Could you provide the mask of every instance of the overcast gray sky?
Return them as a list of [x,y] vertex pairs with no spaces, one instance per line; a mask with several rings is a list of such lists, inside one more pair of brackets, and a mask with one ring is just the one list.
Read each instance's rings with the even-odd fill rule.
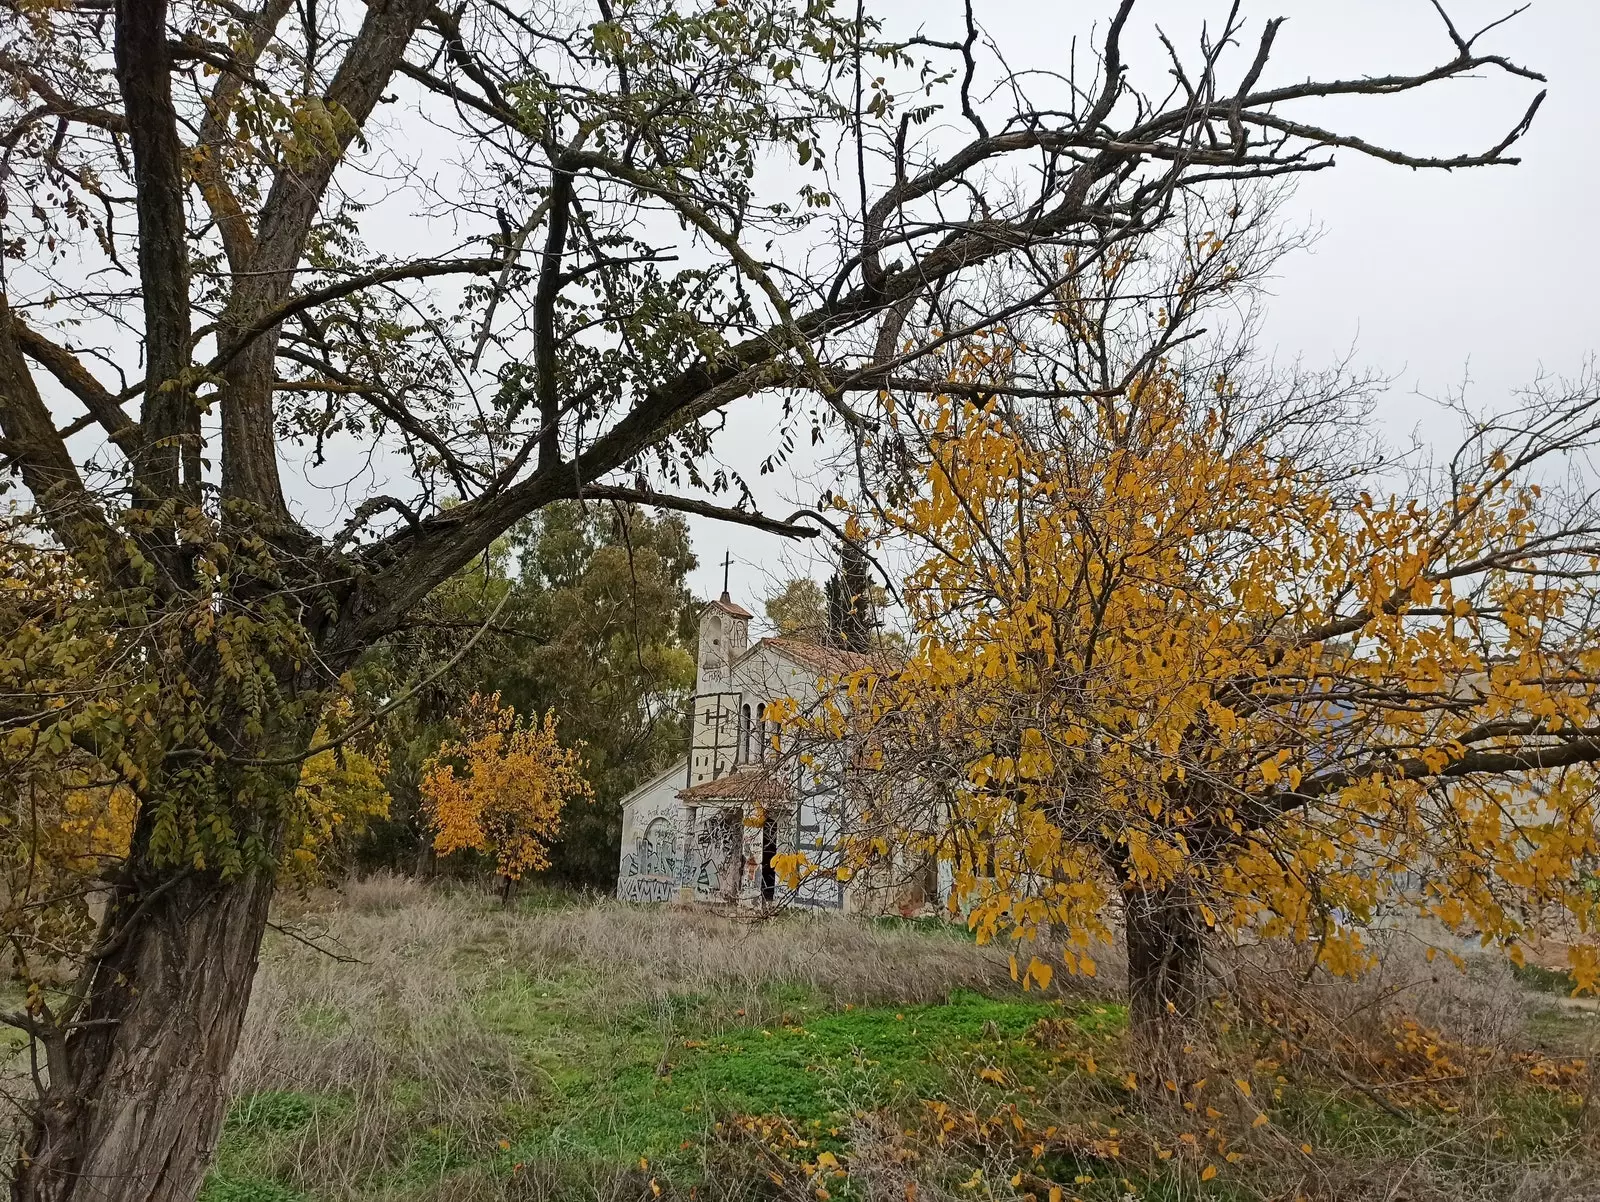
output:
[[[1314,247],[1285,260],[1272,291],[1262,353],[1321,367],[1354,350],[1355,361],[1395,379],[1382,404],[1381,421],[1397,439],[1417,430],[1425,439],[1448,435],[1426,400],[1454,390],[1470,377],[1472,397],[1489,404],[1542,373],[1573,376],[1600,346],[1596,292],[1600,261],[1596,191],[1600,180],[1600,4],[1595,0],[1535,0],[1528,10],[1486,38],[1482,46],[1548,75],[1549,97],[1520,149],[1523,165],[1449,173],[1410,171],[1343,153],[1336,169],[1301,179],[1286,218],[1321,230]],[[1267,17],[1286,15],[1267,82],[1425,67],[1450,55],[1444,28],[1428,0],[1243,0],[1252,35]],[[1355,132],[1418,152],[1483,151],[1513,125],[1536,89],[1519,81],[1468,80],[1442,85],[1416,97],[1364,98],[1316,114]],[[1073,36],[1083,39],[1113,11],[1113,0],[976,0],[977,17],[1016,69],[1064,67]],[[806,559],[772,536],[696,521],[696,545],[703,563],[692,582],[703,595],[721,589],[723,549],[733,552],[732,592],[756,610],[770,582],[807,567]],[[1129,29],[1130,67],[1149,81],[1162,64],[1151,51],[1157,22],[1180,44],[1192,43],[1202,19],[1225,16],[1226,0],[1140,0]],[[731,462],[753,465],[771,445],[772,419],[748,403],[734,413],[720,453]],[[882,0],[871,6],[901,29],[927,20],[930,36],[952,36],[959,4]],[[1447,7],[1466,33],[1510,12],[1515,3],[1455,0]],[[761,488],[778,510],[788,496],[805,496],[811,487],[769,478]],[[952,19],[935,25],[931,9]]]

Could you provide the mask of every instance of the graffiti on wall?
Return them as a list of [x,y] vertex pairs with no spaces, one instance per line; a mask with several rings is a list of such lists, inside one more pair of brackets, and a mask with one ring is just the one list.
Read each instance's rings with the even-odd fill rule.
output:
[[677,890],[682,874],[682,868],[677,828],[668,816],[657,816],[649,822],[636,841],[633,849],[623,859],[619,876],[618,895],[621,900],[640,902],[663,902],[671,900]]
[[681,885],[691,887],[696,898],[703,901],[732,900],[738,895],[743,858],[744,831],[739,810],[702,810],[685,863],[683,842],[676,814],[660,811],[646,819],[631,848],[621,859],[617,893],[620,900],[635,902],[666,902],[674,900]]
[[727,896],[736,885],[738,877],[741,825],[738,811],[712,814],[701,823],[696,833],[694,869],[691,882],[697,899],[713,899]]

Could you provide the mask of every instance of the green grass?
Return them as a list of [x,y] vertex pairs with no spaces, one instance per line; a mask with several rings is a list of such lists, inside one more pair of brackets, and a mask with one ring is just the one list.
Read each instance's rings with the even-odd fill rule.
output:
[[[770,1119],[791,1143],[782,1150],[791,1165],[830,1151],[846,1164],[862,1153],[862,1131],[876,1122],[944,1196],[1010,1200],[1023,1195],[1006,1184],[1017,1170],[1044,1174],[1086,1202],[1119,1202],[1130,1189],[1141,1202],[1240,1202],[1274,1196],[1301,1172],[1423,1162],[1471,1183],[1490,1167],[1559,1163],[1575,1145],[1583,1110],[1573,1096],[1507,1084],[1468,1116],[1416,1102],[1397,1115],[1345,1081],[1302,1068],[1272,1086],[1273,1068],[1251,1069],[1263,1033],[1236,1028],[1219,1052],[1257,1081],[1255,1102],[1271,1120],[1260,1132],[1230,1112],[1232,1146],[1247,1152],[1239,1167],[1223,1165],[1214,1137],[1180,1148],[1183,1132],[1202,1133],[1210,1100],[1227,1109],[1235,1070],[1220,1072],[1195,1111],[1163,1110],[1126,1086],[1126,1012],[1120,1004],[1022,993],[1001,977],[982,993],[937,976],[943,1000],[903,1005],[847,1005],[838,974],[735,983],[689,973],[660,989],[625,991],[629,962],[585,953],[579,941],[541,958],[515,954],[504,921],[535,923],[556,907],[542,899],[525,910],[429,935],[441,944],[430,970],[459,986],[452,1009],[387,1011],[325,984],[291,995],[279,1028],[311,1048],[387,1057],[381,1072],[346,1093],[338,1075],[323,1077],[326,1093],[297,1089],[291,1072],[257,1078],[270,1085],[233,1103],[202,1202],[322,1202],[326,1198],[502,1198],[520,1176],[524,1198],[642,1199],[656,1182],[670,1199],[733,1171],[751,1174],[752,1190],[719,1197],[764,1197],[766,1141],[728,1120]],[[963,932],[891,920],[937,965],[968,945]],[[729,957],[747,954],[747,939],[789,939],[781,919],[754,935],[734,927],[723,933]],[[364,1146],[345,1177],[305,1171],[348,1145]],[[929,1107],[946,1102],[959,1123],[945,1143]],[[1117,1158],[1095,1149],[1094,1141],[1118,1129],[1127,1141]],[[1057,1129],[1076,1132],[1034,1158],[1035,1137]],[[828,1184],[835,1202],[861,1199],[852,1180]],[[1018,1130],[979,1130],[983,1119],[1012,1115]],[[410,951],[385,970],[410,983]],[[610,948],[606,929],[582,927],[597,947]],[[465,1073],[470,1097],[454,1093],[455,1070]]]
[[[622,1022],[596,1023],[583,1007],[590,975],[576,970],[545,980],[506,970],[487,980],[475,998],[475,1012],[486,1028],[508,1036],[545,1086],[537,1104],[505,1107],[506,1147],[470,1148],[447,1129],[428,1130],[412,1141],[405,1161],[374,1186],[390,1189],[427,1181],[477,1162],[502,1174],[514,1165],[555,1159],[633,1165],[643,1158],[666,1180],[695,1173],[709,1133],[719,1120],[742,1115],[782,1116],[841,1153],[845,1148],[834,1133],[856,1113],[887,1107],[914,1114],[922,1099],[941,1096],[956,1082],[975,1082],[983,1069],[999,1070],[1004,1080],[982,1084],[994,1105],[1043,1078],[1048,1056],[1025,1037],[1040,1019],[1067,1014],[1061,1003],[1018,995],[1000,1000],[961,990],[942,1004],[831,1009],[819,996],[795,986],[769,990],[766,999],[781,1021],[758,1028],[694,995],[677,996],[669,1009],[629,1014]],[[202,1195],[204,1202],[284,1202],[297,1196],[251,1170],[315,1121],[337,1122],[350,1105],[348,1099],[268,1090],[241,1099],[231,1108],[215,1169]],[[1121,1023],[1119,1007],[1081,1007],[1081,1024],[1091,1032]],[[338,1025],[321,1012],[300,1019],[323,1031]],[[398,1106],[421,1105],[420,1091],[396,1090]]]
[[231,1106],[225,1122],[225,1131],[248,1134],[253,1133],[293,1132],[302,1130],[320,1115],[334,1113],[348,1105],[344,1100],[292,1091],[262,1091],[237,1100]]
[[1516,980],[1526,988],[1540,992],[1565,995],[1570,995],[1576,987],[1576,982],[1566,970],[1548,968],[1532,963],[1526,963],[1521,965],[1513,965],[1512,972]]
[[733,1115],[774,1115],[817,1129],[835,1126],[861,1110],[914,1103],[982,1067],[1002,1066],[1009,1079],[1033,1071],[1025,1035],[1038,1019],[1061,1014],[1060,1004],[957,993],[946,1004],[834,1010],[802,990],[772,991],[781,1020],[765,1028],[737,1025],[709,1034],[723,1016],[706,1013],[695,996],[678,997],[670,1014],[641,1013],[610,1029],[587,1025],[573,1003],[572,981],[531,981],[511,974],[484,995],[481,1012],[490,1025],[515,1034],[552,1089],[552,1106],[523,1131],[507,1154],[516,1161],[559,1153],[630,1162],[640,1157],[668,1166],[692,1164],[711,1124]]
[[594,1152],[608,1151],[609,1132],[625,1131],[641,1155],[669,1158],[704,1131],[706,1119],[742,1114],[781,1116],[802,1125],[832,1126],[860,1111],[915,1104],[915,1099],[940,1095],[952,1079],[989,1066],[1003,1066],[1013,1074],[1028,1067],[1028,1050],[1022,1037],[1039,1018],[1060,1013],[1054,1004],[993,1000],[974,994],[957,994],[947,1004],[823,1012],[797,1005],[788,1024],[764,1029],[736,1029],[708,1042],[685,1037],[688,1028],[675,1029],[669,1039],[637,1035],[636,1055],[612,1077],[609,1108],[586,1115],[574,1134]]
[[304,1202],[304,1196],[296,1191],[271,1181],[252,1177],[234,1178],[219,1170],[208,1175],[200,1196],[203,1202]]

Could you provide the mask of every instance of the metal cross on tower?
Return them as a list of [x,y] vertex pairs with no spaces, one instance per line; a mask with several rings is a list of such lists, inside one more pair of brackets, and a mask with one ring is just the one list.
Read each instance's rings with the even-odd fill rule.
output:
[[724,568],[724,586],[722,591],[725,598],[729,595],[729,577],[731,565],[731,551],[725,551]]

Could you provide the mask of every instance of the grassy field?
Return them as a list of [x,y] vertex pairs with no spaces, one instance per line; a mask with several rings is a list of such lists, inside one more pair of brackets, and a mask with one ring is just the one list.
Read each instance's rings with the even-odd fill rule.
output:
[[1281,1016],[1261,964],[1240,976],[1240,1012],[1224,1015],[1208,1078],[1134,1090],[1114,986],[1023,994],[1011,981],[1008,957],[940,924],[875,923],[801,914],[749,923],[710,915],[531,896],[509,911],[478,895],[447,896],[383,879],[283,909],[269,943],[236,1067],[235,1095],[204,1202],[292,1202],[316,1199],[859,1199],[906,1202],[952,1199],[1357,1199],[1545,1202],[1600,1197],[1586,1071],[1570,1062],[1591,1020],[1502,973],[1441,977],[1412,992],[1417,1023],[1397,1019],[1395,978],[1336,988]]

